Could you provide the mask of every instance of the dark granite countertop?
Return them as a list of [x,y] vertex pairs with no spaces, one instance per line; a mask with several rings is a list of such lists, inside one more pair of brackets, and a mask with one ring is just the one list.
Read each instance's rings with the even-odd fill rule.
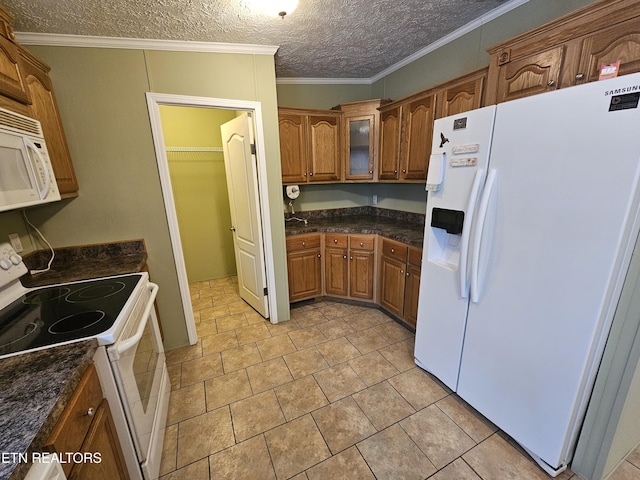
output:
[[[138,272],[142,270],[147,260],[146,248],[143,240],[135,240],[111,243],[57,248],[55,250],[55,257],[50,271],[44,273],[24,275],[21,279],[22,284],[28,288],[67,282]],[[52,254],[49,250],[39,250],[23,256],[24,262],[30,270],[45,268]]]
[[[31,458],[31,452],[41,452],[45,442],[55,425],[86,369],[90,364],[98,345],[96,339],[92,339],[6,358],[0,360],[0,453],[7,455],[27,454],[27,458]],[[16,461],[0,462],[0,480],[15,479],[22,479],[30,467],[30,463],[23,463],[16,457]]]
[[[422,249],[424,232],[425,215],[368,207],[349,208],[295,213],[295,217],[308,220],[307,225],[297,220],[285,220],[285,235],[291,235],[316,232],[335,233],[378,234],[384,237],[399,241]],[[292,215],[285,215],[285,219],[290,218]]]

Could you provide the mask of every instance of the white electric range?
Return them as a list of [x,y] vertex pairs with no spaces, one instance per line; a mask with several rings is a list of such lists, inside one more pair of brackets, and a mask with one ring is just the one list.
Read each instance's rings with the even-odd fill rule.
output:
[[154,307],[158,286],[151,282],[145,272],[61,284],[36,288],[24,288],[18,279],[28,271],[20,256],[6,242],[0,245],[0,358],[93,338],[97,339],[99,346],[94,357],[94,361],[105,397],[109,403],[130,478],[141,480],[158,479],[167,413],[170,388],[164,352]]

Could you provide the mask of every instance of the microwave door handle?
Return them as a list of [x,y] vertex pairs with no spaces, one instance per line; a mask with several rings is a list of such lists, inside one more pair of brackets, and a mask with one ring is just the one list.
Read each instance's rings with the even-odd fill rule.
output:
[[152,309],[159,289],[158,285],[151,282],[149,282],[149,286],[151,289],[150,297],[143,313],[141,322],[137,330],[134,335],[116,345],[116,349],[119,355],[121,355],[138,343],[141,339]]
[[[44,183],[43,188],[39,190],[40,200],[45,199],[48,193],[50,185],[51,178],[47,164],[35,144],[25,137],[24,140],[26,147],[34,152],[38,162],[40,163],[44,176]],[[35,166],[33,170],[36,183],[38,183],[39,174],[38,176],[37,173]],[[33,157],[29,156],[30,160]]]

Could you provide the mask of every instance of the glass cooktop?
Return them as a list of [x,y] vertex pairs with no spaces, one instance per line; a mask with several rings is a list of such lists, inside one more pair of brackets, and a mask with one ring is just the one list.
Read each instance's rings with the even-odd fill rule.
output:
[[0,356],[96,336],[112,327],[118,316],[140,279],[139,274],[128,275],[32,289],[0,311]]

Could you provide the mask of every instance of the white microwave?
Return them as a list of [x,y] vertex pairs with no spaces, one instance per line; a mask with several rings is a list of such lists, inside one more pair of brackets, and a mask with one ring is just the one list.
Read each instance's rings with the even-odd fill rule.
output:
[[47,150],[40,122],[32,118],[0,108],[0,211],[12,210],[54,201],[61,199]]

